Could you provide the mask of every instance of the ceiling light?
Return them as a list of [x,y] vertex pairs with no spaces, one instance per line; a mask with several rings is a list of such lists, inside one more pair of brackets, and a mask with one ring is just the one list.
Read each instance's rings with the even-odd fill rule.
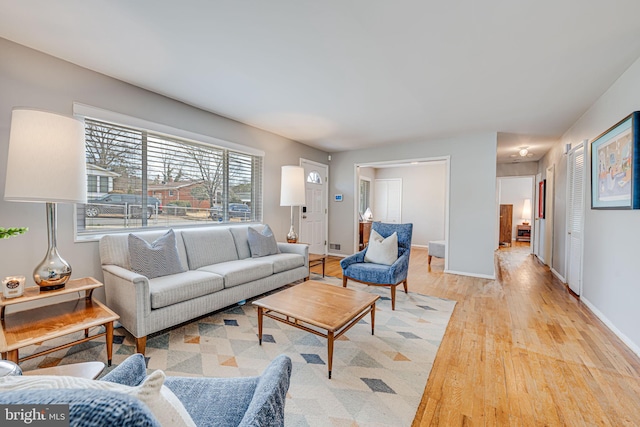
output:
[[528,153],[528,149],[526,148],[521,148],[523,149],[519,150],[519,155],[522,157],[526,157]]

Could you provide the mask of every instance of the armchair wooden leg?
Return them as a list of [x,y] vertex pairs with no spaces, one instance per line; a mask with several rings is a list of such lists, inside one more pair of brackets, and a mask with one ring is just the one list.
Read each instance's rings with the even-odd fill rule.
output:
[[391,295],[392,311],[396,310],[395,309],[396,290],[396,286],[398,285],[392,285],[391,288]]
[[428,265],[431,265],[432,255],[428,255]]
[[145,354],[146,344],[147,337],[145,335],[144,337],[136,338],[136,352],[141,354],[143,355]]
[[404,290],[407,295],[408,292],[408,281],[406,280],[404,280],[403,283]]
[[347,286],[347,280],[348,280],[346,276],[343,275],[342,285],[346,288]]

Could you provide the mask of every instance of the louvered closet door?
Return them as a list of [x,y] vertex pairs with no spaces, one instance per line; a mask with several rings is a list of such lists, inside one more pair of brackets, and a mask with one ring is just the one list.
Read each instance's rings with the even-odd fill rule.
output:
[[582,272],[583,232],[584,210],[584,200],[585,180],[584,145],[581,144],[569,153],[568,166],[569,189],[568,200],[568,222],[567,226],[568,240],[568,257],[567,280],[569,288],[579,296],[581,292]]

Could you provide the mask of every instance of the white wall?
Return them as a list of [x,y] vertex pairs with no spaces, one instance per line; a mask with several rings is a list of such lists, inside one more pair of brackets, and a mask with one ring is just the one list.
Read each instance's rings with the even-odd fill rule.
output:
[[402,223],[414,223],[412,241],[412,245],[427,246],[428,242],[434,240],[445,240],[445,220],[446,164],[442,162],[430,162],[430,163],[412,166],[376,169],[376,179],[387,179],[398,178],[402,179]]
[[522,213],[525,199],[530,199],[532,204],[532,214],[527,221],[530,225],[532,223],[533,209],[533,205],[535,202],[532,197],[533,177],[504,177],[499,180],[499,204],[509,204],[513,205],[512,225],[512,240],[515,240],[517,226],[523,223]]
[[[640,354],[640,334],[638,308],[640,297],[640,264],[637,257],[640,252],[640,210],[590,210],[591,199],[590,188],[590,145],[589,149],[586,200],[584,243],[583,285],[582,300],[637,353]],[[562,155],[564,144],[576,144],[585,139],[592,140],[633,111],[640,110],[640,58],[611,86],[563,136],[561,142],[541,161],[540,170],[544,171],[548,165],[554,164],[556,186],[554,230],[554,267],[565,274],[565,249],[566,233],[564,200],[566,196],[566,156]]]
[[[285,236],[289,228],[289,208],[279,206],[280,179],[280,166],[287,164],[298,165],[300,157],[326,163],[327,153],[220,116],[215,115],[74,65],[0,38],[0,194],[0,226],[7,227],[27,226],[31,230],[25,235],[0,241],[0,276],[22,274],[30,278],[33,269],[45,255],[47,244],[46,220],[44,204],[7,202],[3,201],[11,114],[12,108],[18,106],[38,108],[72,116],[72,103],[75,101],[147,120],[260,149],[266,152],[264,160],[264,221],[271,225],[276,236]],[[62,255],[73,267],[73,277],[92,276],[102,280],[97,242],[73,243],[73,206],[60,204],[58,215],[58,246]],[[46,159],[33,159],[43,163],[43,173],[55,173],[55,169],[64,165],[47,165]]]
[[330,242],[341,244],[343,255],[355,253],[354,240],[356,222],[353,213],[354,199],[355,165],[369,162],[400,161],[407,159],[430,158],[450,156],[449,245],[449,271],[483,277],[494,277],[495,201],[496,154],[497,132],[467,135],[420,142],[401,143],[363,150],[332,153],[331,170],[331,194],[342,193],[345,199],[343,203],[330,202]]

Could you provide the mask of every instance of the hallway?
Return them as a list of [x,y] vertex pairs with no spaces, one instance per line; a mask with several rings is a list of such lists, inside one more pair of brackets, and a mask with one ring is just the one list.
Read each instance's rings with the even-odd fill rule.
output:
[[[630,350],[551,274],[550,270],[529,253],[529,246],[519,243],[513,247],[498,250],[495,257],[498,281],[443,274],[443,260],[433,260],[430,273],[427,267],[427,250],[419,248],[412,248],[409,278],[409,290],[458,301],[426,386],[413,426],[504,425],[612,425],[640,425],[640,359]],[[332,256],[327,265],[327,275],[340,276],[339,259]]]

